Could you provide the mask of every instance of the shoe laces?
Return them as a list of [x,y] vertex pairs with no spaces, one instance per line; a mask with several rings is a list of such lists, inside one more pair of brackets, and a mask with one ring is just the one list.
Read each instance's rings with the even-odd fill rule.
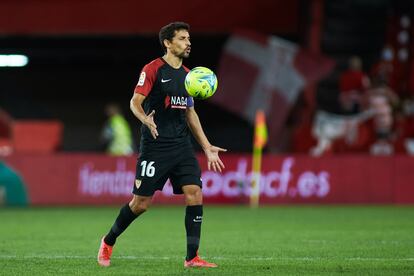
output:
[[208,262],[202,259],[198,256],[196,256],[194,260],[196,262],[205,264]]
[[110,257],[110,250],[107,246],[103,246],[102,255],[104,259],[109,259]]

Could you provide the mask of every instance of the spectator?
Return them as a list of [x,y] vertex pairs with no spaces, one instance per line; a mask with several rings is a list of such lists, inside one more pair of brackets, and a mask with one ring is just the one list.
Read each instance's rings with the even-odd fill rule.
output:
[[400,151],[407,153],[414,156],[414,95],[403,100],[402,107],[401,114],[399,122],[399,132],[400,134],[398,144]]
[[370,149],[370,153],[376,155],[390,155],[394,153],[393,141],[395,137],[393,126],[394,128],[393,105],[397,105],[398,99],[394,92],[389,88],[385,86],[379,86],[369,91],[369,108],[373,111],[374,115],[373,122],[373,128],[375,135],[375,142],[371,145]]
[[133,154],[133,145],[130,127],[121,112],[121,110],[118,105],[114,104],[108,104],[105,108],[105,112],[108,118],[108,119],[102,133],[102,139],[106,147],[107,153],[111,155],[129,155]]
[[365,92],[368,88],[370,84],[369,78],[362,70],[362,63],[361,59],[357,56],[352,56],[349,60],[349,68],[340,75],[339,85],[340,91],[340,102],[343,109],[346,113],[351,114],[355,114],[361,112],[361,107]]
[[385,46],[382,51],[381,58],[371,69],[371,77],[372,81],[378,84],[381,83],[390,87],[390,88],[395,90],[397,88],[395,83],[394,76],[395,67],[394,64],[394,49],[390,46]]

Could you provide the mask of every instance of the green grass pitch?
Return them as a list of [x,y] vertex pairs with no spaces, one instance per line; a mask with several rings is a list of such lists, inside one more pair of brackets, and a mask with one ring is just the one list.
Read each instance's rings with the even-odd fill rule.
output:
[[382,206],[294,206],[262,207],[254,211],[246,207],[214,206],[205,206],[200,251],[200,255],[218,264],[219,268],[201,269],[183,269],[183,259],[185,252],[184,206],[164,207],[155,206],[133,223],[119,239],[114,249],[111,267],[105,268],[97,266],[96,255],[100,239],[107,231],[118,213],[119,207],[85,208],[42,208],[22,209],[0,208],[0,275],[276,275],[414,275],[414,207]]

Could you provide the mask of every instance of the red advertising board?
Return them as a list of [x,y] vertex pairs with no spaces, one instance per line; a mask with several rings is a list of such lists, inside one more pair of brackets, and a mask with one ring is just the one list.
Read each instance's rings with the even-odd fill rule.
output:
[[[355,155],[320,158],[314,158],[306,156],[288,156],[266,155],[263,159],[260,183],[260,203],[265,204],[388,204],[396,203],[409,204],[414,203],[414,158],[409,156],[377,157]],[[27,188],[31,205],[73,205],[118,204],[124,203],[130,199],[135,176],[135,157],[110,157],[102,155],[82,154],[56,154],[54,155],[13,155],[5,159],[6,164],[21,174]],[[204,203],[241,204],[247,203],[250,195],[251,169],[251,156],[246,154],[226,154],[221,157],[227,167],[221,174],[207,170],[205,156],[198,156],[202,169]],[[167,182],[163,191],[157,193],[153,203],[179,204],[184,200],[179,196],[173,196],[171,185]]]

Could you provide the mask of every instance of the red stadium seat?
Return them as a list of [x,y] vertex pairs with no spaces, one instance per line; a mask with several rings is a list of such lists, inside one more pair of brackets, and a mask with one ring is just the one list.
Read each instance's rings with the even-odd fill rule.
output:
[[62,139],[63,127],[62,122],[54,120],[48,121],[15,121],[12,126],[12,137],[14,152],[19,153],[47,153],[56,151],[60,147]]

